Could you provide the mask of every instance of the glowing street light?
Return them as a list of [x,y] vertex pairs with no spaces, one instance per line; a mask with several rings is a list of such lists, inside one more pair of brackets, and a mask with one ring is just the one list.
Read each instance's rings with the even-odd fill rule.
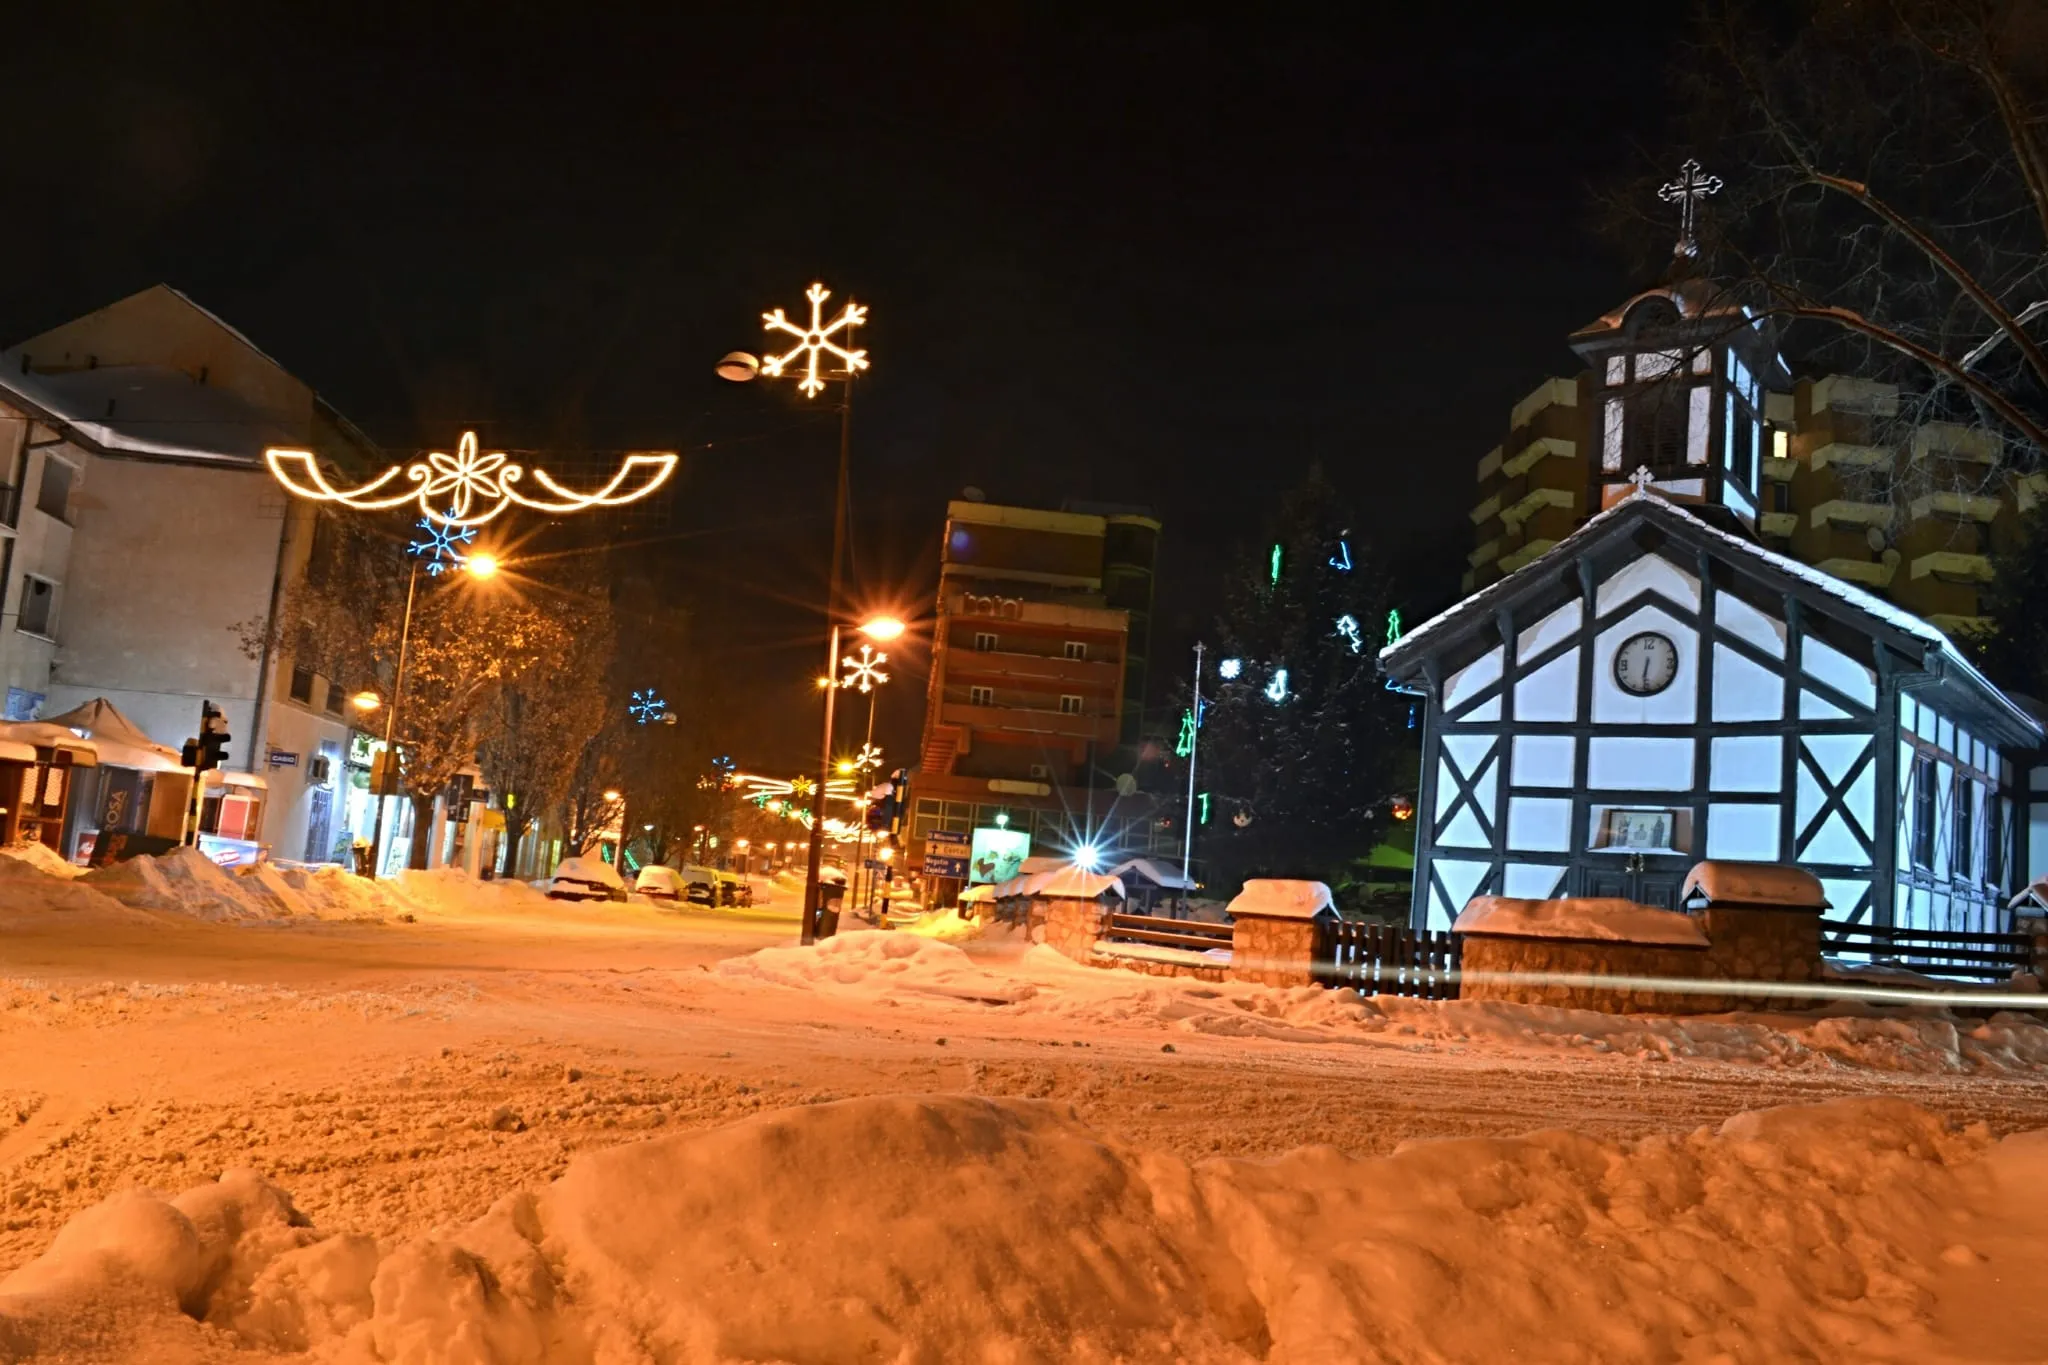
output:
[[380,697],[375,691],[365,690],[353,695],[350,699],[351,703],[357,710],[367,712],[376,709],[383,704]]
[[[842,623],[835,620],[829,633],[823,715],[823,731],[819,763],[819,779],[812,793],[811,841],[808,860],[804,916],[799,940],[804,944],[814,943],[821,902],[820,882],[825,818],[824,807],[829,780],[835,766],[832,757],[836,694],[845,686],[856,685],[854,673],[833,687],[829,676],[841,662]],[[900,618],[888,615],[869,616],[852,629],[869,640],[883,641],[900,637],[907,628]],[[875,672],[873,665],[885,661],[885,656],[875,656],[864,644],[862,665],[866,670],[862,689],[870,698],[867,747],[871,750],[875,700],[874,683],[886,681],[888,675]],[[850,775],[855,769],[851,761],[840,771]],[[857,663],[850,655],[843,659],[851,667]]]
[[1100,850],[1093,843],[1083,843],[1075,848],[1072,854],[1074,865],[1084,871],[1092,873],[1098,871],[1101,865],[1102,859]]

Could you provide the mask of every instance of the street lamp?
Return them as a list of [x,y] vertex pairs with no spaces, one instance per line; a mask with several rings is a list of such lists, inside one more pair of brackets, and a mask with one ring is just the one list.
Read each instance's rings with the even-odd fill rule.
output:
[[[409,647],[409,635],[419,575],[423,565],[430,562],[423,557],[415,554],[410,573],[394,677],[391,703],[385,717],[383,782],[377,783],[376,805],[371,846],[374,860],[372,874],[382,867],[382,840],[386,800],[391,793],[384,789],[396,786],[397,752],[394,746],[395,729],[400,709]],[[479,579],[488,579],[498,572],[499,562],[494,556],[479,553],[463,556],[456,562],[456,570]],[[362,705],[362,698],[373,694],[363,693],[356,698],[358,706],[365,711],[373,708]],[[441,560],[431,560],[438,570]]]
[[[813,795],[813,814],[801,943],[814,943],[818,918],[825,789],[830,770],[834,685],[839,650],[841,573],[847,527],[851,395],[855,373],[870,367],[866,351],[852,346],[855,330],[867,321],[867,309],[849,299],[831,322],[824,321],[823,306],[831,293],[816,282],[805,293],[811,307],[808,328],[792,323],[780,308],[761,315],[769,335],[795,338],[789,351],[757,357],[742,351],[729,352],[715,367],[717,375],[732,382],[748,382],[762,375],[780,379],[791,366],[800,367],[799,391],[813,399],[827,387],[819,363],[828,357],[840,364],[840,437],[826,611],[833,624],[825,674],[818,681],[825,698],[824,739],[818,785]],[[902,634],[902,623],[891,618],[873,620],[870,639],[885,640]]]
[[357,710],[365,712],[372,711],[378,708],[382,703],[381,699],[375,691],[365,690],[353,695],[350,699],[351,703]]

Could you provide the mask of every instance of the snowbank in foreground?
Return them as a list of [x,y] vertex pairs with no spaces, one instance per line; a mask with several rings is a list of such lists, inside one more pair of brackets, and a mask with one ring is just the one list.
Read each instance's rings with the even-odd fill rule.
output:
[[1715,1130],[1615,1144],[1565,1132],[1419,1143],[1371,1160],[1311,1147],[1268,1161],[1185,1161],[1110,1145],[1056,1105],[959,1097],[889,1097],[810,1106],[582,1156],[548,1189],[505,1195],[474,1223],[388,1245],[305,1226],[281,1191],[244,1171],[176,1197],[122,1194],[72,1220],[44,1256],[0,1283],[0,1346],[32,1360],[78,1350],[98,1359],[163,1358],[200,1344],[351,1360],[548,1365],[601,1361],[1348,1362],[1938,1360],[2035,1358],[2043,1311],[2014,1289],[2048,1274],[2026,1195],[2048,1180],[2048,1133],[1993,1140],[1895,1100],[1857,1100],[1738,1116]]
[[837,990],[862,995],[916,994],[1005,1005],[1030,998],[1038,989],[1028,981],[983,970],[956,946],[918,934],[879,930],[844,931],[812,947],[770,948],[719,962],[714,971],[720,979],[742,983],[757,981],[783,986]]

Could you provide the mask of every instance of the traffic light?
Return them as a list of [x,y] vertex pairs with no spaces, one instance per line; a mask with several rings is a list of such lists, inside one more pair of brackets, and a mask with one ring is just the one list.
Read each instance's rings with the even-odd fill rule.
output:
[[227,718],[222,710],[208,700],[202,703],[202,716],[199,738],[185,742],[181,751],[181,761],[184,766],[201,772],[222,767],[228,755],[227,743],[233,738],[227,728]]

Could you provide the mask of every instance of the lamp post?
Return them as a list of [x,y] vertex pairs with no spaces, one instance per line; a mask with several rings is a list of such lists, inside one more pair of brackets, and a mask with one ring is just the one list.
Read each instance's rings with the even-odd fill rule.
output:
[[[831,323],[823,321],[823,306],[831,293],[816,282],[805,292],[812,309],[808,328],[791,323],[780,308],[762,315],[767,332],[796,338],[789,351],[757,357],[741,350],[729,353],[715,366],[718,376],[734,382],[748,382],[763,374],[778,379],[793,365],[803,374],[797,385],[806,398],[814,398],[828,386],[820,371],[823,359],[837,360],[841,369],[840,436],[826,607],[827,618],[832,622],[826,670],[820,681],[825,692],[824,733],[818,783],[813,796],[811,834],[801,944],[814,943],[818,919],[825,791],[830,772],[830,752],[834,714],[834,676],[839,658],[841,574],[847,528],[851,393],[855,374],[870,366],[865,350],[851,347],[854,330],[866,322],[867,309],[849,299]],[[882,639],[901,633],[901,622],[895,622],[896,630]]]
[[[826,669],[817,682],[824,695],[823,726],[817,781],[813,791],[804,916],[800,941],[807,945],[815,942],[821,909],[820,880],[827,789],[832,770],[831,754],[836,694],[840,689],[833,678],[841,657],[842,624],[835,620],[830,628]],[[883,616],[868,619],[853,628],[859,633],[878,642],[897,638],[907,629],[904,623],[895,617]]]
[[[395,787],[397,752],[394,746],[395,728],[401,705],[410,631],[418,580],[423,565],[432,564],[438,574],[440,561],[415,556],[410,573],[394,677],[391,703],[386,710],[381,781],[376,782],[376,805],[371,846],[373,860],[372,875],[377,875],[382,866],[382,841],[386,801],[389,795],[384,788]],[[480,580],[488,580],[496,575],[501,567],[496,557],[486,553],[457,556],[456,569]],[[355,701],[359,709],[368,710],[375,705],[374,697],[367,693],[358,695]]]

